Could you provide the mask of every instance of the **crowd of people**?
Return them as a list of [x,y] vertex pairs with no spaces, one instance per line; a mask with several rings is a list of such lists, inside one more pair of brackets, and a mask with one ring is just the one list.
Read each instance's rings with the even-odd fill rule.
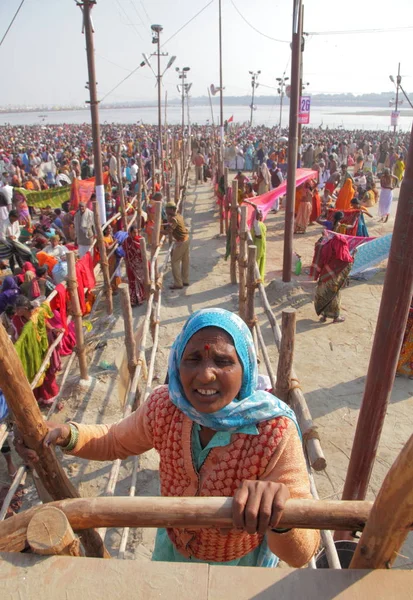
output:
[[[210,308],[193,313],[170,349],[167,383],[155,389],[146,402],[125,420],[110,426],[51,423],[44,444],[57,445],[71,455],[92,460],[114,460],[156,449],[160,456],[161,495],[166,496],[233,496],[233,526],[229,529],[160,529],[157,534],[153,560],[275,567],[279,558],[298,568],[307,563],[319,548],[319,532],[278,527],[287,498],[311,498],[311,493],[298,425],[293,412],[271,392],[267,383],[260,380],[252,333],[241,319],[229,311]],[[67,295],[62,291],[67,251],[77,251],[79,271],[93,269],[95,228],[91,206],[88,201],[37,210],[25,201],[24,190],[40,191],[49,187],[63,187],[94,176],[90,129],[86,126],[30,128],[0,130],[3,211],[0,215],[0,253],[5,274],[0,295],[0,317],[19,353],[29,381],[35,377],[33,370],[58,334],[66,333],[35,393],[39,402],[49,405],[56,398],[60,354],[72,351],[74,340],[62,310]],[[367,209],[379,201],[381,218],[388,218],[391,191],[403,178],[403,159],[407,150],[405,136],[391,142],[385,133],[305,130],[300,163],[315,174],[297,189],[295,232],[304,235],[310,223],[323,223],[326,233],[317,243],[312,275],[317,279],[315,307],[321,321],[340,322],[340,290],[347,280],[353,259],[345,235],[360,238],[368,235],[364,216],[371,216]],[[166,161],[156,173],[151,159],[156,150],[156,129],[139,125],[121,128],[107,125],[102,128],[103,163],[112,188],[106,195],[107,220],[118,210],[121,185],[132,207],[139,186],[139,167],[144,167],[143,180],[151,179],[149,194],[144,189],[142,219],[126,231],[115,222],[103,232],[108,251],[118,246],[109,266],[116,292],[118,258],[124,255],[132,305],[142,304],[145,294],[141,243],[143,232],[151,245],[156,215],[160,209],[163,215],[162,232],[175,241],[172,256],[173,291],[189,285],[189,233],[174,202],[165,202],[160,184],[169,167]],[[260,127],[253,129],[227,129],[225,163],[238,171],[239,201],[254,208],[251,232],[256,245],[261,278],[265,279],[266,227],[256,198],[282,185],[286,174],[287,141],[279,130]],[[196,184],[213,178],[213,133],[210,127],[195,128],[191,152]],[[39,459],[17,436],[17,447],[26,460],[34,464]],[[121,138],[121,173],[118,168],[114,145]],[[46,300],[59,288],[58,307]],[[224,199],[223,180],[216,181],[218,198]],[[411,330],[403,345],[406,352],[412,345]],[[374,176],[380,176],[380,192],[376,189]],[[400,372],[406,368],[406,360],[401,358]],[[15,465],[7,458],[10,475]],[[31,344],[40,338],[37,351]],[[174,143],[180,143],[172,128]],[[89,274],[83,273],[86,288]]]

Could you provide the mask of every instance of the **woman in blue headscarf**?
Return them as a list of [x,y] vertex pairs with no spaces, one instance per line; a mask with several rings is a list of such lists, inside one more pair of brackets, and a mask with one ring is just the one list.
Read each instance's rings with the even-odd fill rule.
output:
[[[154,447],[160,455],[159,472],[162,496],[210,496],[233,497],[233,527],[226,530],[218,528],[172,528],[158,530],[153,559],[165,561],[187,561],[249,566],[275,566],[279,557],[296,568],[305,565],[317,550],[320,535],[316,531],[297,529],[281,529],[277,527],[289,497],[311,498],[309,484],[296,418],[291,409],[272,394],[257,389],[258,375],[257,362],[251,333],[243,321],[231,312],[220,309],[204,309],[192,314],[172,346],[168,368],[169,383],[155,389],[145,403],[131,416],[112,426],[73,424],[51,425],[44,444],[57,444],[73,455],[94,460],[112,460],[142,453]],[[26,459],[36,458],[32,451],[26,451]]]

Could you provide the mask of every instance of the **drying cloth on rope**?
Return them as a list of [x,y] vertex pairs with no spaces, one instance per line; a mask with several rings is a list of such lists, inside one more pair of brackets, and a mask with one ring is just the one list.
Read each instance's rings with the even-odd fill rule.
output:
[[352,255],[356,249],[361,245],[376,239],[378,238],[373,237],[362,237],[336,233],[336,232],[325,230],[323,234],[329,238],[339,235],[345,238],[348,244],[349,250]]
[[[91,196],[95,191],[95,177],[93,177],[88,179],[82,180],[75,179],[72,184],[71,188],[70,201],[70,206],[71,210],[77,210],[80,202],[89,203]],[[109,173],[104,171],[103,176],[103,183],[105,187],[109,184]],[[91,205],[88,207],[92,209]]]
[[368,269],[376,266],[381,262],[389,257],[390,248],[392,239],[392,234],[388,234],[388,235],[375,239],[359,246],[356,253],[350,276],[353,276],[365,271]]
[[[262,212],[264,220],[274,205],[277,199],[285,195],[287,190],[287,181],[284,181],[281,185],[274,189],[259,196],[249,199],[252,202],[258,206]],[[317,179],[318,175],[316,171],[309,169],[297,169],[296,174],[296,187],[298,187],[310,179]],[[247,219],[248,228],[251,229],[253,223],[254,213],[254,208],[248,204]]]
[[28,205],[38,208],[43,208],[49,205],[55,208],[60,208],[64,202],[69,200],[71,196],[71,189],[69,185],[57,188],[53,188],[41,191],[32,191],[21,188],[17,189],[25,196]]

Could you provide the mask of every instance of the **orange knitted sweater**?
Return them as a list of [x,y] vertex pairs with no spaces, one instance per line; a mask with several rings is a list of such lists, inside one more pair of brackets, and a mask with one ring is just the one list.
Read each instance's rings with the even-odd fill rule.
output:
[[[152,448],[156,449],[160,456],[159,472],[162,496],[232,496],[243,480],[270,480],[284,483],[289,489],[291,497],[311,498],[303,451],[295,425],[287,418],[281,417],[258,424],[259,435],[233,434],[229,445],[212,449],[198,473],[194,467],[191,451],[191,437],[193,422],[170,402],[167,386],[161,386],[152,393],[147,402],[129,417],[114,425],[78,425],[79,439],[75,449],[71,454],[95,460],[112,460],[142,453]],[[196,530],[180,529],[168,529],[168,535],[181,554],[209,562],[221,562],[234,560],[251,552],[262,542],[263,536],[258,534],[251,535],[234,529],[226,532],[218,529],[209,528]],[[284,534],[267,533],[269,548],[280,558],[292,566],[302,566],[311,558],[317,549],[319,541],[319,533],[311,530],[294,530]]]

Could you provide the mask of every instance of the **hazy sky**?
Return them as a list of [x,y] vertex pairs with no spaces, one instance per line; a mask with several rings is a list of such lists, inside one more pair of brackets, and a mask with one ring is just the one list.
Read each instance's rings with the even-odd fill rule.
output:
[[[315,32],[394,28],[401,30],[375,34],[331,35],[312,35],[307,38],[304,62],[304,78],[311,83],[309,90],[314,93],[352,92],[356,93],[389,91],[393,88],[388,76],[396,73],[398,60],[402,63],[405,90],[413,90],[413,68],[411,48],[413,29],[401,29],[413,25],[413,0],[401,0],[391,3],[387,0],[305,0],[305,32]],[[2,74],[0,105],[53,104],[69,105],[83,103],[87,98],[85,87],[87,74],[84,37],[81,32],[81,12],[73,0],[26,0],[0,51]],[[278,43],[261,35],[248,26],[234,8],[233,3],[251,25],[269,37],[290,41],[292,0],[223,0],[223,42],[225,95],[248,95],[251,91],[249,70],[261,70],[258,94],[271,95],[277,91],[263,86],[276,86],[275,77],[290,73],[290,43]],[[208,4],[208,0],[98,0],[92,12],[95,31],[96,64],[99,98],[104,95],[142,61],[142,52],[150,53],[156,48],[151,42],[150,23],[160,23],[165,28],[161,39],[166,42],[193,16]],[[171,99],[177,96],[175,67],[191,66],[189,81],[193,81],[192,96],[205,95],[207,86],[219,82],[218,43],[218,0],[214,0],[201,14],[163,47],[164,51],[177,56],[176,62],[164,77],[164,88]],[[106,101],[156,100],[155,79],[149,68],[144,66],[108,97]],[[21,0],[0,0],[0,38],[8,26]]]

